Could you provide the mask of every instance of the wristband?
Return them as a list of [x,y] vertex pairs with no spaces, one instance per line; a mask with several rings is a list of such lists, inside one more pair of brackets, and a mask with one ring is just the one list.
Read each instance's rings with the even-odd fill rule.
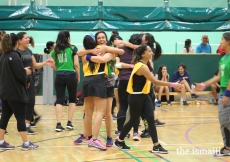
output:
[[122,69],[122,64],[120,63],[116,63],[116,68],[121,69]]
[[201,85],[204,90],[206,87],[206,86],[202,81]]
[[229,97],[230,97],[230,90],[225,90],[224,96]]
[[131,63],[130,68],[133,68],[135,66],[132,64]]
[[174,87],[175,83],[174,84],[173,82],[171,86]]
[[91,57],[93,57],[91,55],[87,55],[86,58],[87,61],[91,61]]

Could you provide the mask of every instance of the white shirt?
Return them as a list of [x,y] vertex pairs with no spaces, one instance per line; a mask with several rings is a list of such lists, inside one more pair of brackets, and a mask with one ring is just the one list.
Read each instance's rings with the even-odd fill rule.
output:
[[193,47],[189,47],[189,51],[188,53],[185,47],[182,52],[184,54],[193,54],[194,52],[194,48]]

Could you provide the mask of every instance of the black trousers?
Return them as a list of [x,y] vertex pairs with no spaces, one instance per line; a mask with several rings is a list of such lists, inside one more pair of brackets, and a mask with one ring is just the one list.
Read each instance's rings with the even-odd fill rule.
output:
[[119,137],[119,139],[124,140],[125,137],[139,118],[140,118],[141,114],[144,114],[148,123],[149,129],[149,133],[152,139],[153,143],[159,142],[158,141],[157,132],[154,121],[153,108],[152,101],[149,95],[150,94],[130,94],[128,98],[129,106],[130,104],[129,111],[126,117],[127,118],[126,122],[123,127],[121,133]]
[[[120,80],[119,83],[118,90],[118,94],[119,98],[120,106],[117,116],[117,119],[118,131],[121,131],[125,122],[126,118],[126,114],[129,106],[128,99],[129,93],[126,91],[128,83],[128,80]],[[138,132],[138,128],[140,121],[141,120],[136,120],[135,124],[133,125],[134,127],[134,132]]]
[[0,128],[4,130],[6,130],[8,123],[9,120],[13,113],[17,121],[17,128],[19,132],[27,131],[26,130],[25,118],[26,110],[26,106],[27,104],[25,103],[2,100],[2,114],[0,122]]
[[32,121],[33,117],[35,102],[35,90],[34,81],[32,80],[31,79],[30,86],[27,90],[28,90],[29,97],[29,101],[27,105],[26,114],[26,120],[31,121]]
[[57,97],[56,104],[63,104],[65,100],[65,94],[66,86],[69,94],[69,103],[76,103],[77,84],[78,84],[75,72],[74,74],[66,75],[56,75],[55,83],[56,95]]

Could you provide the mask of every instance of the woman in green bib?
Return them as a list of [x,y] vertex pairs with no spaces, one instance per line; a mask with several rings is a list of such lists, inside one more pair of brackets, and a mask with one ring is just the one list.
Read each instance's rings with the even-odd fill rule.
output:
[[131,129],[134,123],[140,118],[141,114],[144,114],[148,123],[149,129],[149,133],[152,139],[153,145],[152,152],[167,153],[169,152],[161,146],[158,141],[157,132],[154,121],[153,110],[153,103],[149,95],[150,90],[151,82],[157,85],[166,86],[170,86],[180,88],[180,84],[161,81],[156,79],[150,71],[147,65],[147,62],[152,59],[153,51],[149,46],[143,44],[134,50],[134,57],[131,63],[135,64],[128,83],[127,90],[129,94],[128,98],[129,108],[126,115],[126,121],[121,131],[119,138],[115,141],[115,145],[122,150],[128,150],[131,148],[125,144],[124,139]]
[[219,98],[218,103],[219,114],[218,114],[222,135],[222,136],[224,143],[224,147],[218,152],[213,155],[218,156],[229,156],[230,154],[230,103],[230,99],[229,101],[230,93],[230,81],[229,83],[230,77],[230,32],[226,32],[225,34],[224,32],[222,39],[220,43],[222,49],[226,50],[226,55],[223,56],[219,62],[219,70],[218,75],[216,75],[211,79],[203,83],[197,84],[195,90],[200,91],[211,85],[220,81],[220,94]]
[[65,89],[68,88],[69,98],[68,120],[67,122],[66,129],[71,130],[75,129],[74,128],[72,124],[72,119],[73,117],[76,104],[76,99],[77,85],[80,80],[80,69],[78,57],[76,54],[78,50],[76,47],[70,44],[70,35],[69,31],[66,30],[59,32],[56,42],[56,45],[53,51],[49,52],[51,56],[55,62],[55,64],[50,66],[56,70],[55,88],[56,92],[57,99],[56,102],[56,113],[57,123],[55,131],[60,132],[62,132],[64,129],[61,124],[62,108],[65,98]]

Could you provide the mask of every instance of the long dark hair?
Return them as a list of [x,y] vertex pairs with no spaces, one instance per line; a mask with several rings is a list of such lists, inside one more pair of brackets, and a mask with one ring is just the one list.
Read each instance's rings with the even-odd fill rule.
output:
[[163,67],[166,67],[166,65],[161,65],[158,69],[157,73],[158,77],[158,80],[161,80],[162,78],[162,71]]
[[17,35],[13,33],[9,34],[6,34],[1,41],[1,45],[0,46],[2,47],[1,50],[3,54],[8,53],[13,50],[16,45],[18,40],[19,40]]
[[[92,49],[96,48],[97,45],[96,42],[90,35],[86,35],[83,40],[83,45],[86,50],[88,49]],[[91,61],[89,61],[88,66],[91,72],[93,73],[96,69],[95,68],[97,63],[95,63]]]
[[117,40],[124,40],[118,35],[112,35],[109,40],[108,42],[110,42],[106,44],[110,46],[111,46],[114,41]]
[[[162,53],[162,49],[159,43],[157,42],[156,41],[153,35],[149,33],[145,33],[144,36],[145,34],[145,40],[148,41],[147,45],[150,46],[151,50],[152,49],[154,53],[153,61],[155,61],[159,59],[161,57]],[[154,49],[154,44],[156,45],[155,50]]]
[[129,42],[135,45],[140,45],[142,42],[142,38],[143,34],[133,34],[132,36],[131,34],[131,38],[130,36]]
[[191,40],[190,39],[186,39],[185,42],[184,48],[186,48],[186,51],[189,52],[189,49],[191,45]]
[[136,64],[138,62],[142,59],[142,56],[141,55],[146,51],[148,46],[146,44],[142,44],[137,48],[135,49],[133,53],[134,55],[133,59],[132,60],[132,64]]
[[60,31],[57,37],[56,44],[55,48],[54,49],[55,56],[56,58],[58,54],[65,49],[72,46],[70,44],[68,41],[68,38],[70,38],[70,34],[69,31],[65,30],[62,31]]
[[44,48],[44,53],[49,54],[51,52],[49,51],[51,46],[53,46],[55,42],[51,41],[48,41],[46,44],[46,48]]
[[108,41],[107,34],[103,31],[99,31],[95,34],[95,38],[96,44],[98,44],[97,39],[98,34],[103,33],[104,34],[106,39],[106,44]]

